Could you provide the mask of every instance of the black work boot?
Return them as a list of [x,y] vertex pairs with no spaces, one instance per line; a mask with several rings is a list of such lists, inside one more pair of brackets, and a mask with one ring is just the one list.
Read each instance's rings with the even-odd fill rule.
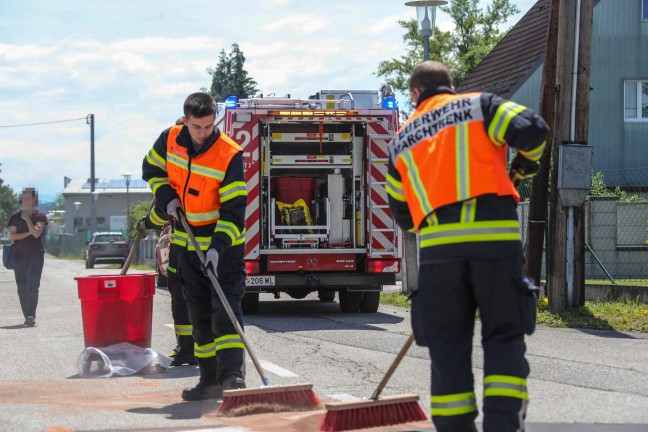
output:
[[223,390],[229,390],[242,389],[246,388],[246,384],[243,378],[236,375],[230,374],[225,377],[222,381],[222,386]]
[[172,352],[169,356],[172,360],[171,366],[194,365],[198,363],[194,355],[193,342],[193,338],[190,336],[178,336],[178,345]]
[[195,401],[211,399],[222,399],[223,395],[223,388],[218,382],[217,376],[218,370],[218,363],[216,357],[205,359],[198,359],[198,363],[200,370],[200,378],[199,382],[195,387],[183,390],[182,395],[182,399],[186,401]]

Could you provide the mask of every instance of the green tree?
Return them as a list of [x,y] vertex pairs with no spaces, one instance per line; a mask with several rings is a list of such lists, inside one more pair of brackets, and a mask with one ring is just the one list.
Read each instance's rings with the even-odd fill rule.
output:
[[208,89],[202,88],[211,95],[219,102],[225,101],[228,97],[233,95],[239,98],[247,98],[252,96],[259,91],[256,86],[257,82],[249,76],[248,72],[244,69],[245,57],[237,44],[233,44],[229,54],[226,53],[224,49],[220,51],[217,66],[214,68],[208,68],[207,71],[212,77],[211,85]]
[[[443,62],[449,67],[456,87],[466,76],[492,49],[506,33],[499,28],[513,15],[521,11],[508,0],[492,0],[485,9],[480,8],[478,0],[451,0],[449,6],[441,7],[441,10],[450,16],[455,25],[455,29],[445,32],[435,27],[430,40],[430,59]],[[405,52],[400,58],[381,61],[375,74],[386,78],[386,82],[396,90],[407,93],[409,76],[414,67],[423,61],[423,37],[418,34],[418,24],[416,19],[397,21],[405,30],[403,38],[406,47]]]
[[[13,190],[9,186],[5,185],[1,177],[0,180],[0,227],[6,227],[9,217],[13,211],[17,210],[19,206],[19,202],[17,197]],[[0,171],[1,174],[1,168]]]

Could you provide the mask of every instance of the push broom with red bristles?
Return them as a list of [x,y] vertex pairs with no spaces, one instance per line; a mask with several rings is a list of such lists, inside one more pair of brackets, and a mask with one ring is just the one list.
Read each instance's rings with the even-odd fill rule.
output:
[[[217,415],[226,416],[236,416],[266,412],[295,411],[302,411],[320,406],[320,400],[312,389],[312,384],[271,385],[251,347],[249,342],[211,268],[205,268],[206,272],[231,322],[235,328],[263,382],[263,387],[254,389],[241,389],[224,391],[224,396]],[[198,255],[203,267],[205,267],[205,257],[194,236],[182,209],[178,208],[178,217]]]
[[426,416],[419,404],[419,396],[415,394],[396,395],[379,398],[380,394],[414,341],[414,335],[411,334],[373,394],[370,399],[346,402],[334,402],[325,404],[326,413],[320,424],[320,431],[327,432],[335,432],[400,424],[426,420]]

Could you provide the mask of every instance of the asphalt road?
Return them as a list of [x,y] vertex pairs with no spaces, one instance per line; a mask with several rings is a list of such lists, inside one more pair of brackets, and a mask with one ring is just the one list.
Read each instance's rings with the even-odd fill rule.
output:
[[[77,295],[76,275],[118,275],[119,270],[99,265],[94,269],[85,269],[82,261],[60,260],[47,255],[35,328],[24,328],[12,272],[0,268],[0,346],[4,348],[0,370],[0,431],[6,431],[176,431],[193,430],[214,431],[317,430],[316,424],[325,412],[267,414],[235,419],[216,418],[217,402],[183,403],[180,397],[181,390],[197,383],[198,371],[193,367],[170,368],[159,374],[87,379],[78,377],[76,362],[84,347],[81,305]],[[408,310],[382,305],[376,314],[341,314],[337,302],[321,303],[314,297],[298,300],[262,295],[260,314],[246,317],[246,332],[272,384],[310,382],[322,400],[346,400],[369,397],[410,332]],[[601,431],[648,432],[648,334],[540,328],[528,340],[528,357],[532,371],[528,382],[531,402],[527,419],[527,431]],[[425,412],[429,410],[429,362],[424,348],[413,346],[383,394],[417,393]],[[170,297],[165,289],[157,289],[153,302],[152,349],[166,355],[175,345],[171,324]],[[481,349],[476,335],[474,357],[476,390],[481,401]],[[261,382],[252,364],[248,362],[248,387],[260,386]],[[396,428],[384,428],[379,430],[434,430],[428,422]]]

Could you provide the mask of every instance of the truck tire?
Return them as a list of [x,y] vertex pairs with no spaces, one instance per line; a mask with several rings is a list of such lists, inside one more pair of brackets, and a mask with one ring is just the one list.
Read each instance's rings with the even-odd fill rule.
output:
[[335,291],[331,291],[319,290],[318,293],[318,297],[321,302],[330,302],[334,301],[335,297]]
[[343,313],[353,313],[358,312],[360,308],[360,304],[362,300],[362,292],[350,292],[346,290],[341,290],[339,293],[339,300],[340,308]]
[[367,291],[362,293],[362,299],[360,303],[360,312],[365,313],[375,313],[378,311],[380,300],[380,291]]
[[259,293],[245,293],[242,301],[242,305],[243,313],[248,315],[257,314],[259,309]]

